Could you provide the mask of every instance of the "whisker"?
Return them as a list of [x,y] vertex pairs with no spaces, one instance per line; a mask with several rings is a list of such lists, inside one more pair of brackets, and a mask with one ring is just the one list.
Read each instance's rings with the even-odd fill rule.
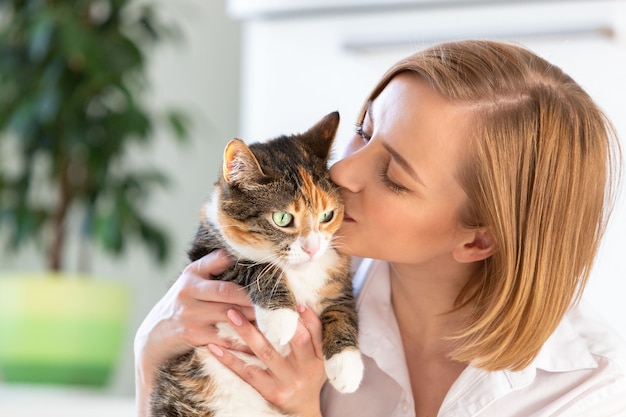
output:
[[335,244],[334,243],[329,246],[332,247],[334,249],[341,251],[341,249],[345,249],[349,250],[352,248],[348,245],[347,245],[343,242],[340,241]]
[[275,293],[281,280],[282,280],[284,275],[284,271],[282,269],[280,274],[275,281],[274,285],[271,292],[270,293],[270,297],[273,298],[273,296]]
[[[272,276],[269,279],[274,279],[277,271],[281,271],[282,276],[282,270],[279,266],[271,262],[266,264],[266,265],[258,276],[256,280],[258,285],[260,286],[259,282],[263,279],[264,280],[268,279],[267,275]],[[269,295],[271,300],[277,286],[277,282],[281,279],[279,278],[275,280],[275,284],[271,291]]]

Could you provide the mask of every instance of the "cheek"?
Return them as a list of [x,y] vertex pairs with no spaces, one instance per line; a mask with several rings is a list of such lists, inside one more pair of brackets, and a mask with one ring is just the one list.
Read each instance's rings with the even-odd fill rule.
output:
[[437,246],[447,246],[456,224],[456,216],[444,207],[410,202],[399,202],[393,198],[386,199],[381,196],[377,202],[377,207],[371,210],[368,217],[368,226],[372,233],[371,240],[379,242],[378,246],[382,248],[387,246],[391,249],[403,251],[405,250],[412,251],[418,248]]
[[420,228],[420,224],[415,218],[415,213],[408,209],[404,205],[396,204],[390,199],[386,199],[379,195],[378,208],[372,210],[373,215],[370,219],[370,224],[383,241],[392,240],[396,241],[399,239],[403,240],[415,231]]

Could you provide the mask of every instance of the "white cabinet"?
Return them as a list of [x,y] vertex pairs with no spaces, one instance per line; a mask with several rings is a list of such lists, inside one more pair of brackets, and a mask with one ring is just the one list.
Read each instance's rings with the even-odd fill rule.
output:
[[[229,4],[234,15],[244,19],[243,32],[241,132],[244,139],[255,140],[304,129],[328,112],[339,109],[342,116],[339,138],[347,138],[350,134],[360,105],[383,72],[397,60],[434,42],[464,38],[494,38],[522,43],[562,68],[586,88],[614,121],[623,140],[626,136],[625,100],[626,88],[626,1],[612,1],[476,2],[464,1],[438,8],[424,6],[424,1],[393,1],[395,7],[381,8],[382,1],[365,1],[366,7],[352,7],[353,1],[320,2],[324,9],[311,12],[313,3],[284,0],[266,2],[266,9],[258,1],[231,0]],[[626,305],[622,300],[626,290],[626,264],[623,260],[626,250],[626,203],[623,194],[615,212],[588,290],[588,299],[626,336]],[[331,14],[331,3],[338,5]],[[300,12],[305,7],[309,13]]]

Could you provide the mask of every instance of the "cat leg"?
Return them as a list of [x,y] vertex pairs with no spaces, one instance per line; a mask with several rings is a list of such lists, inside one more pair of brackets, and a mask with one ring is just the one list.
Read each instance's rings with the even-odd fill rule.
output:
[[[289,340],[294,336],[299,318],[298,314],[289,309],[269,310],[256,306],[256,318],[257,326],[272,345],[282,356],[287,356],[290,352]],[[224,322],[216,323],[219,337],[233,341],[237,345],[245,346],[246,344],[229,323]]]
[[255,306],[257,325],[266,338],[282,356],[287,356],[291,350],[289,343],[295,334],[299,319],[299,314],[295,311],[287,308],[273,309],[267,309],[259,306]]
[[355,348],[346,348],[341,352],[336,354],[325,360],[325,368],[326,374],[330,382],[336,390],[342,393],[350,393],[357,390],[363,377],[364,367],[362,360],[360,351]]
[[256,320],[257,326],[266,338],[281,355],[285,356],[289,354],[291,350],[289,344],[296,332],[299,316],[296,310],[296,302],[293,294],[287,284],[282,270],[276,268],[271,269],[261,264],[247,269],[248,278],[246,282],[250,297],[255,307]]
[[358,346],[358,335],[357,314],[351,299],[343,302],[334,302],[321,313],[320,318],[322,322],[323,334],[322,345],[325,361],[325,371],[330,383],[340,392],[345,393],[354,392],[359,386],[363,376],[364,366]]
[[229,323],[225,322],[219,322],[214,325],[218,331],[218,336],[224,339],[228,339],[235,343],[235,346],[239,345],[240,346],[246,346],[245,342],[233,328]]

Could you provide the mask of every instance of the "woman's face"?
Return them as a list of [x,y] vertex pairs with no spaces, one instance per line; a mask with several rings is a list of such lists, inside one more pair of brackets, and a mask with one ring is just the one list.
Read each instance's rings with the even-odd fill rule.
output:
[[467,107],[452,104],[437,93],[424,81],[414,74],[405,73],[396,76],[369,106],[361,131],[355,134],[347,149],[346,156],[331,168],[331,177],[341,187],[346,206],[345,219],[340,230],[338,243],[343,252],[353,255],[387,260],[393,262],[411,264],[428,264],[438,267],[451,260],[453,250],[467,239],[468,231],[459,224],[458,215],[466,196],[455,176],[466,149],[466,140],[470,118]]

